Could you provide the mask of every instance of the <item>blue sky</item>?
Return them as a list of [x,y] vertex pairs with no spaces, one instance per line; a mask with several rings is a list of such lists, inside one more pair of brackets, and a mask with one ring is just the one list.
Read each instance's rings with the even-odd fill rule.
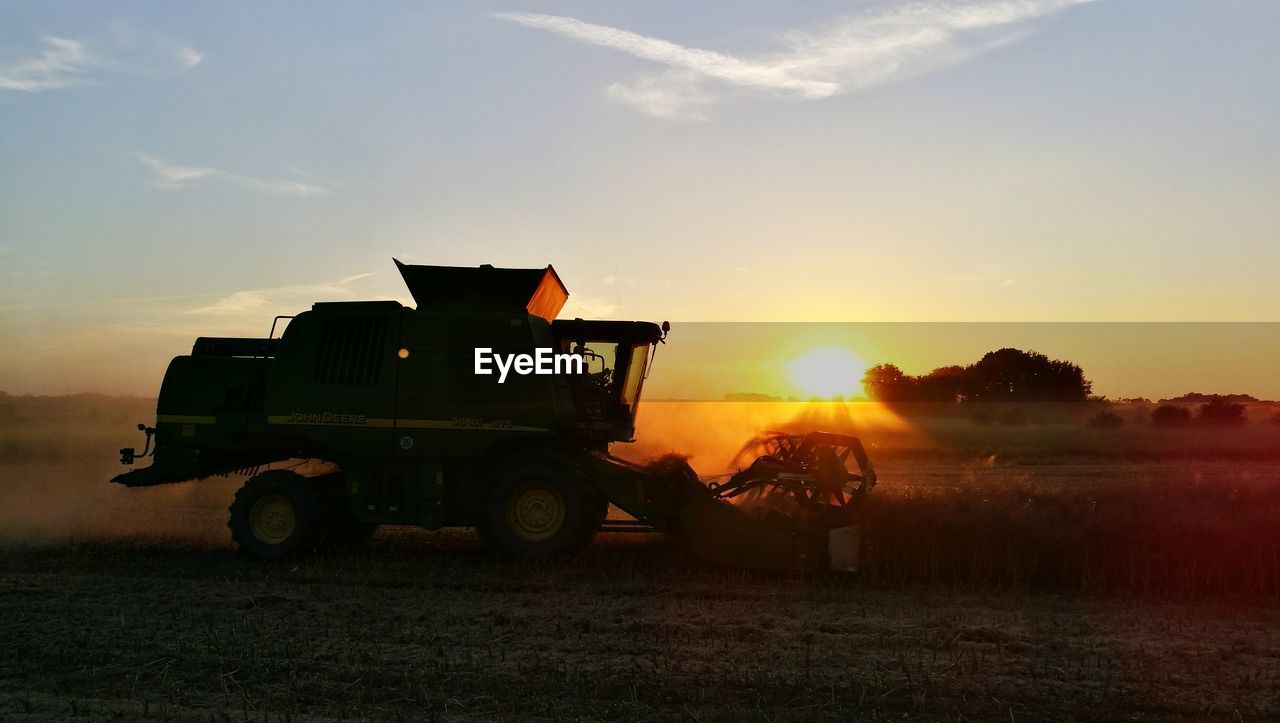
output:
[[1275,320],[1280,249],[1280,4],[1266,0],[975,0],[918,2],[688,3],[0,3],[0,330],[11,340],[0,353],[0,387],[14,391],[153,391],[165,360],[201,333],[261,334],[276,313],[292,313],[319,299],[406,297],[388,257],[441,264],[556,265],[572,291],[571,315],[681,320]]

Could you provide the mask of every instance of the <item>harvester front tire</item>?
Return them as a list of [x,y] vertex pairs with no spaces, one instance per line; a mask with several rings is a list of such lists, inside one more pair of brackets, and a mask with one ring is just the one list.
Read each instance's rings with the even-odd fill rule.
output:
[[261,558],[278,559],[300,551],[311,543],[320,512],[317,496],[301,475],[285,470],[272,470],[252,477],[236,494],[230,509],[230,519],[228,523],[233,539],[242,551]]
[[591,488],[589,479],[568,459],[550,453],[523,455],[510,460],[497,471],[487,493],[483,518],[478,530],[485,544],[506,556],[519,559],[549,558],[574,553],[589,543],[601,524],[606,505]]

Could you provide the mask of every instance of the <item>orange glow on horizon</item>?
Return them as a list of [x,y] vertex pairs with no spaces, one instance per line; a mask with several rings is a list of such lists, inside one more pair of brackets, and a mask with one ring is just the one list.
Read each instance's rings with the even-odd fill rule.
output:
[[890,408],[875,402],[726,402],[704,401],[647,401],[640,405],[637,421],[636,443],[612,446],[612,453],[637,462],[670,453],[690,456],[694,469],[703,476],[730,472],[749,461],[738,457],[745,445],[763,434],[776,431],[795,433],[826,431],[859,436],[871,452],[882,443],[892,440],[895,446],[916,446],[924,441],[920,432]]

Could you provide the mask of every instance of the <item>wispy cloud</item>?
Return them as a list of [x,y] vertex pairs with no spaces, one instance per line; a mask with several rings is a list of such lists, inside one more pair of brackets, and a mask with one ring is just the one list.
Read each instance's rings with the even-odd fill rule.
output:
[[992,269],[984,271],[969,271],[946,274],[940,276],[944,281],[957,284],[986,285],[998,285],[1004,287],[1012,286],[1018,283],[1018,279],[1002,275],[999,269]]
[[353,283],[383,273],[376,271],[352,274],[336,281],[311,284],[290,285],[238,291],[222,295],[210,303],[189,308],[185,313],[218,317],[239,317],[251,312],[265,312],[273,310],[291,310],[305,307],[317,301],[340,301],[355,300],[369,296],[367,292],[353,287]]
[[631,287],[640,286],[642,282],[638,277],[630,275],[623,275],[613,274],[602,277],[602,282],[611,287],[622,286],[626,286]]
[[180,65],[184,68],[190,69],[198,65],[203,61],[204,57],[203,53],[189,46],[176,46],[172,50]]
[[45,48],[36,55],[0,68],[0,90],[35,92],[61,88],[81,82],[94,63],[82,43],[72,39],[45,35],[42,39]]
[[560,314],[560,318],[588,318],[605,320],[618,317],[619,307],[613,302],[608,300],[602,296],[595,296],[588,294],[573,294]]
[[374,271],[355,274],[345,277],[338,282],[339,285],[344,287],[349,284],[354,282],[377,275],[382,272]]
[[156,188],[168,190],[183,188],[191,181],[223,173],[215,168],[185,167],[171,164],[146,154],[139,154],[138,158],[151,172],[150,183]]
[[781,64],[749,61],[713,51],[697,49],[615,28],[593,24],[566,17],[529,13],[497,13],[495,17],[529,27],[544,29],[581,41],[622,51],[643,59],[696,72],[702,75],[739,85],[794,91],[805,97],[824,97],[840,90],[838,84],[794,74]]
[[116,29],[104,37],[92,53],[86,41],[51,35],[41,37],[42,50],[5,64],[0,61],[0,91],[42,92],[102,81],[112,74],[140,74],[168,70],[189,70],[203,62],[204,54],[197,49],[156,34],[145,34],[132,30],[123,33]]
[[152,187],[162,190],[175,190],[185,188],[193,184],[210,180],[219,181],[273,195],[303,198],[327,194],[331,191],[325,186],[309,180],[289,179],[261,179],[217,168],[176,165],[147,154],[138,154],[139,161],[150,171],[148,181]]
[[667,67],[666,71],[612,84],[605,89],[608,96],[654,116],[669,119],[706,119],[708,109],[730,92],[816,100],[880,85],[950,65],[1024,36],[1029,23],[1069,7],[1095,0],[925,0],[906,4],[890,3],[876,10],[837,19],[819,32],[788,32],[776,39],[782,49],[749,57],[693,48],[658,38],[567,17],[521,12],[494,13],[493,17],[526,27],[544,30],[588,44],[617,50]]

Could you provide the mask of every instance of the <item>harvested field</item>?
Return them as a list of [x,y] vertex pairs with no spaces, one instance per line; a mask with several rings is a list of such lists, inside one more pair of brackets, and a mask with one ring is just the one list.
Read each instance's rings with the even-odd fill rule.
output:
[[[659,536],[606,534],[577,558],[534,565],[502,561],[483,549],[472,532],[383,529],[366,548],[264,564],[236,554],[227,537],[225,508],[241,480],[231,478],[135,491],[108,485],[115,447],[132,442],[128,423],[145,403],[122,409],[102,401],[96,423],[76,426],[60,415],[27,417],[0,437],[0,607],[0,716],[32,720],[73,717],[136,719],[416,719],[573,718],[794,720],[868,718],[961,719],[1255,719],[1280,717],[1280,610],[1277,586],[1280,467],[1265,461],[1194,459],[1111,460],[1102,456],[915,453],[913,447],[882,444],[866,429],[882,478],[868,524],[868,563],[859,577],[781,575],[717,568],[690,558],[676,543]],[[693,462],[702,471],[724,450],[708,445]]]
[[466,533],[383,533],[364,551],[271,565],[245,560],[224,546],[169,539],[132,539],[10,551],[0,561],[0,632],[6,642],[0,665],[0,715],[39,720],[84,715],[97,718],[402,719],[584,718],[796,720],[901,717],[968,719],[1273,718],[1280,712],[1280,609],[1259,601],[1159,602],[1138,598],[1068,597],[919,586],[895,589],[830,578],[803,578],[714,569],[692,561],[662,539],[607,535],[578,559],[533,567],[499,562]]

